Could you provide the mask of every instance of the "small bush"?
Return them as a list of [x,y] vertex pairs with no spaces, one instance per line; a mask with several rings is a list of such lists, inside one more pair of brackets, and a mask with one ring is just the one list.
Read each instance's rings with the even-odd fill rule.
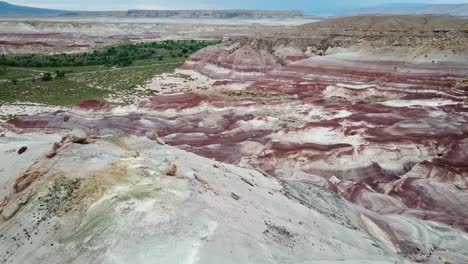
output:
[[11,82],[13,85],[17,85],[18,80],[16,79],[11,79]]
[[59,70],[57,70],[56,73],[56,77],[59,78],[64,78],[66,74],[65,71]]
[[42,81],[51,81],[53,79],[51,74],[49,73],[44,73],[42,76]]

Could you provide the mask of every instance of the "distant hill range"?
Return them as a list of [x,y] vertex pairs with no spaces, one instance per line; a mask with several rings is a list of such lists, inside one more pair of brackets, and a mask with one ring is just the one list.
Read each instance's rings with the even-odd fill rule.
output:
[[291,18],[302,17],[303,13],[300,11],[280,11],[258,10],[244,10],[238,9],[240,10],[132,10],[116,12],[81,11],[62,14],[62,16],[106,16],[129,17],[136,17],[165,18],[196,18],[219,19],[231,19],[235,18],[246,19],[279,18]]
[[384,7],[368,8],[351,10],[341,15],[424,15],[451,16],[468,17],[468,3],[464,4],[438,4],[434,5],[412,6],[404,6]]
[[[141,18],[145,17],[158,18],[195,18],[218,19],[255,19],[270,18],[274,19],[295,18],[315,18],[312,16],[306,16],[300,11],[280,11],[258,10],[245,10],[241,9],[229,10],[139,10],[117,11],[78,11],[47,9],[15,5],[0,0],[0,17],[43,16],[89,17],[136,17]],[[339,14],[334,14],[341,16],[369,15],[428,15],[468,17],[468,3],[464,4],[450,4],[428,5],[402,3],[404,4],[394,4],[390,6],[381,6],[373,8],[355,9]]]
[[14,5],[7,2],[1,1],[0,2],[0,16],[50,16],[59,15],[68,12],[68,11],[61,10],[47,9],[30,7],[24,6]]
[[277,19],[303,17],[303,13],[300,11],[279,11],[257,10],[174,10],[139,10],[117,11],[73,11],[46,9],[14,5],[0,0],[0,16],[6,17],[21,16],[57,16],[80,17],[140,17],[163,18],[196,18],[219,19],[232,19],[236,18],[243,19],[251,19],[272,18]]

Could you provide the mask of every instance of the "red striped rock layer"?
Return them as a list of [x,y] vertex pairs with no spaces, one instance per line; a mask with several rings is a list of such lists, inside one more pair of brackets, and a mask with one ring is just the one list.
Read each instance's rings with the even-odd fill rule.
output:
[[270,72],[259,79],[249,88],[259,90],[276,91],[308,98],[341,97],[352,101],[363,100],[371,96],[386,99],[400,98],[409,99],[413,98],[417,99],[446,98],[452,100],[464,100],[466,96],[466,89],[452,89],[460,78],[467,74],[466,64],[461,64],[444,62],[424,63],[419,64],[400,61],[381,60],[377,61],[355,59],[356,55],[349,56],[351,60],[344,55],[332,55],[334,56],[315,57],[295,62]]
[[284,43],[280,41],[276,43],[261,39],[239,38],[234,41],[229,45],[223,45],[206,48],[192,55],[184,64],[181,68],[183,70],[190,70],[198,72],[216,81],[216,84],[223,85],[235,83],[241,86],[245,86],[256,80],[268,72],[290,62],[301,60],[307,57],[305,53],[307,46],[298,44]]
[[[468,66],[459,64],[416,64],[343,59],[336,56],[327,56],[302,60],[270,72],[253,83],[247,92],[233,93],[229,96],[221,93],[168,95],[151,98],[137,106],[112,108],[95,102],[85,103],[67,113],[61,112],[19,118],[9,121],[10,128],[18,132],[41,131],[56,131],[80,128],[91,134],[121,133],[143,135],[149,130],[155,130],[168,143],[210,158],[245,166],[253,166],[279,178],[307,180],[330,189],[363,208],[381,214],[399,214],[444,223],[468,232],[468,180],[468,113],[466,87],[458,85],[462,76],[468,73]],[[260,91],[268,93],[274,91],[270,96],[254,96]]]
[[271,54],[261,52],[251,49],[238,49],[236,45],[229,47],[210,47],[197,52],[188,59],[181,68],[183,70],[193,70],[198,72],[215,80],[221,80],[225,82],[245,83],[254,81],[263,74],[271,70],[279,65]]

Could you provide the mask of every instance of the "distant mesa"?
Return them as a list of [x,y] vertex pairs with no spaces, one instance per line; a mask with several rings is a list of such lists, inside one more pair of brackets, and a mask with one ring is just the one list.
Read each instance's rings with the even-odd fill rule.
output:
[[[113,17],[136,18],[142,18],[146,17],[153,18],[168,18],[191,19],[205,18],[206,19],[276,19],[299,18],[314,18],[318,17],[323,18],[324,14],[305,15],[302,11],[296,10],[283,11],[261,10],[236,9],[226,10],[139,10],[113,11],[90,11],[68,10],[61,10],[38,8],[16,5],[0,1],[0,17],[29,16],[94,17]],[[445,16],[468,17],[468,3],[462,4],[450,4],[420,5],[400,3],[398,4],[386,5],[369,8],[351,9],[342,13],[336,12],[325,15],[337,17],[342,16],[377,15],[420,15]]]
[[92,17],[96,16],[115,17],[135,17],[139,18],[143,17],[158,18],[196,18],[219,19],[250,19],[273,18],[277,19],[302,17],[303,13],[300,11],[279,11],[257,10],[242,10],[237,10],[139,10],[117,11],[114,12],[110,11],[86,11],[70,12],[60,15],[63,16],[83,16]]
[[30,7],[15,5],[6,2],[0,1],[0,16],[12,16],[54,16],[77,17],[131,17],[170,18],[196,18],[219,19],[259,19],[266,18],[279,19],[303,17],[303,13],[297,10],[289,11],[252,10],[235,9],[233,10],[139,10],[117,11],[72,11],[48,9]]
[[257,10],[130,10],[127,12],[127,16],[132,17],[165,17],[188,18],[213,18],[220,19],[243,18],[287,18],[302,17],[303,13],[300,11],[279,11]]

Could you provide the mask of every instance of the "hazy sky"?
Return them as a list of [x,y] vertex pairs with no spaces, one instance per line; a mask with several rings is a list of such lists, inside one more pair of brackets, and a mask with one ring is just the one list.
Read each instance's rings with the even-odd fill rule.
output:
[[5,0],[11,3],[16,4],[39,7],[50,8],[74,10],[116,10],[139,9],[230,9],[234,8],[245,9],[259,9],[288,10],[295,9],[310,13],[314,12],[318,13],[331,12],[354,8],[381,5],[391,5],[396,3],[411,4],[435,3],[439,4],[458,3],[468,3],[468,0],[416,0],[412,1],[396,0],[293,0]]

